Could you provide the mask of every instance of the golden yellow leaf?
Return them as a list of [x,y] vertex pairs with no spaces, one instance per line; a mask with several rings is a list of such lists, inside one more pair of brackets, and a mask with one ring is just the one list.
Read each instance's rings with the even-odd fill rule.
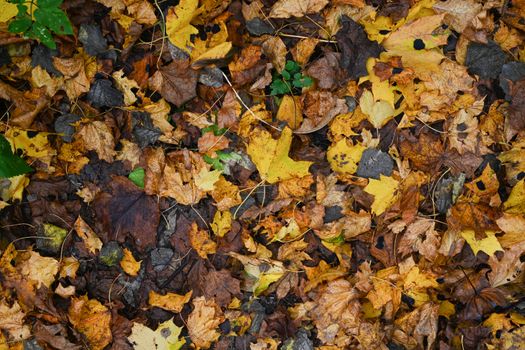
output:
[[68,313],[69,320],[76,330],[83,334],[87,339],[93,350],[103,350],[112,340],[112,335],[110,326],[111,320],[111,314],[108,308],[103,305],[96,299],[90,299],[85,295],[78,298],[72,298]]
[[[279,280],[286,272],[283,265],[280,261],[271,260],[263,257],[259,258],[250,256],[246,256],[233,252],[228,254],[240,261],[244,265],[244,269],[246,273],[246,280],[245,282],[246,288],[251,290],[254,294],[256,296],[265,291],[269,286],[271,284]],[[263,246],[259,245],[258,248]]]
[[6,1],[8,0],[0,0],[0,9],[2,9],[0,12],[0,23],[2,23],[6,22],[17,15],[18,11],[16,4],[13,4]]
[[[41,159],[55,155],[56,151],[51,146],[48,139],[49,133],[43,132],[38,132],[34,136],[34,132],[13,127],[8,129],[5,134],[5,138],[11,143],[14,150],[21,149],[26,156]],[[31,137],[28,135],[31,134]]]
[[374,179],[370,179],[368,185],[364,189],[364,191],[374,196],[374,201],[371,207],[371,212],[377,215],[380,215],[393,205],[397,199],[398,195],[397,190],[399,186],[399,182],[393,178],[387,176],[381,175],[379,180]]
[[134,257],[130,250],[124,247],[123,252],[123,257],[120,262],[120,265],[122,269],[123,269],[125,273],[131,276],[136,276],[138,273],[141,267],[141,261],[137,261]]
[[208,349],[214,341],[218,340],[220,333],[217,329],[220,323],[222,323],[224,318],[220,309],[216,303],[212,300],[207,300],[202,296],[194,299],[193,301],[194,309],[189,316],[187,321],[187,325],[190,338],[197,348]]
[[219,210],[215,213],[213,221],[211,225],[212,230],[217,237],[222,237],[230,231],[232,223],[232,216],[231,212],[227,210],[225,211],[219,211]]
[[287,122],[289,127],[295,130],[300,126],[303,120],[302,105],[300,101],[300,96],[293,96],[285,95],[282,100],[277,113],[276,118],[281,121]]
[[328,148],[327,153],[327,158],[332,170],[342,173],[354,174],[357,169],[357,164],[361,158],[362,154],[366,148],[360,144],[352,145],[350,141],[345,138],[341,138],[337,143],[333,144]]
[[466,230],[461,232],[461,235],[469,245],[475,255],[480,251],[484,251],[487,255],[491,256],[497,251],[504,251],[493,231],[486,231],[485,233],[487,237],[480,240],[476,240],[475,232],[472,230]]
[[210,62],[222,59],[226,57],[230,51],[232,47],[232,42],[224,42],[210,49],[194,59],[192,62],[192,66],[197,67],[208,64]]
[[2,188],[0,191],[0,198],[5,201],[16,200],[22,200],[24,188],[28,185],[30,181],[27,175],[18,175],[8,179],[9,183],[9,188]]
[[504,202],[503,206],[505,213],[516,214],[525,214],[525,179],[521,179],[512,189],[508,199]]
[[124,73],[123,69],[118,71],[113,72],[112,76],[114,80],[116,87],[123,93],[125,106],[129,106],[133,104],[138,100],[135,94],[131,89],[134,88],[139,89],[137,82],[126,77],[124,77]]
[[361,110],[368,118],[371,124],[376,128],[380,128],[395,116],[395,111],[391,104],[386,101],[381,99],[376,101],[373,94],[369,90],[365,90],[360,98],[359,103]]
[[161,295],[153,291],[149,291],[149,297],[148,301],[149,305],[160,308],[176,313],[180,313],[186,303],[190,300],[192,295],[192,291],[191,290],[184,295],[181,295],[169,292],[165,295]]
[[134,322],[132,327],[131,334],[128,338],[129,341],[135,350],[179,350],[185,343],[185,339],[179,339],[183,327],[178,327],[173,322],[173,318],[160,324],[155,331],[142,324]]
[[100,239],[87,223],[79,216],[75,222],[74,227],[76,231],[78,236],[83,240],[84,244],[90,253],[94,254],[102,248],[102,242]]
[[189,48],[194,47],[190,39],[191,35],[198,33],[198,29],[191,25],[190,23],[194,16],[198,6],[198,0],[181,0],[178,5],[169,9],[166,18],[166,32],[171,43],[180,49],[189,53]]
[[270,183],[274,183],[296,177],[302,177],[309,174],[308,169],[312,162],[306,161],[294,161],[288,155],[290,149],[292,138],[292,130],[287,127],[283,130],[279,140],[274,140],[269,132],[263,129],[255,129],[250,135],[250,141],[247,147],[247,152],[256,166],[262,179]]
[[217,243],[211,239],[207,231],[203,230],[200,230],[195,222],[193,222],[189,233],[188,233],[191,246],[196,250],[198,254],[201,258],[206,259],[208,254],[215,254],[217,247]]

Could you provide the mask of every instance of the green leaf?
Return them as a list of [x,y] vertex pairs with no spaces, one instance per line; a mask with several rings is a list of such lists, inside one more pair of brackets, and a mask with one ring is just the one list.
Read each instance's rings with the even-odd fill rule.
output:
[[303,77],[300,79],[295,79],[293,82],[294,87],[300,88],[307,87],[312,85],[313,81],[310,77]]
[[280,80],[273,80],[270,86],[271,90],[271,95],[281,95],[290,92],[289,86],[282,80],[278,79]]
[[226,128],[221,128],[219,129],[217,124],[214,124],[204,128],[201,130],[202,134],[203,135],[208,132],[214,132],[212,133],[216,136],[220,136],[224,134],[227,130]]
[[22,17],[27,15],[28,7],[22,3],[21,3],[17,5],[18,14],[17,15],[18,17]]
[[26,164],[24,160],[23,160],[12,152],[11,147],[9,143],[2,134],[0,137],[0,178],[8,178],[31,172],[34,170]]
[[73,30],[71,24],[69,20],[63,11],[58,8],[39,8],[34,12],[34,16],[37,22],[47,27],[52,31],[58,34],[73,34]]
[[224,167],[219,158],[220,157],[212,158],[208,155],[204,155],[203,158],[206,163],[211,164],[214,169],[217,170],[224,170]]
[[282,73],[281,72],[283,78],[287,80],[289,80],[291,77],[290,73],[286,70],[283,70]]
[[60,0],[38,0],[38,7],[41,8],[46,8],[55,7],[55,8],[59,7],[62,3],[64,1]]
[[285,65],[285,70],[286,70],[292,74],[296,72],[300,71],[300,67],[295,61],[289,60],[288,60]]
[[135,169],[128,175],[128,177],[134,184],[143,189],[144,188],[144,184],[145,170],[141,167],[139,167]]
[[38,40],[43,44],[52,49],[56,49],[56,45],[53,39],[51,32],[45,26],[38,22],[35,22],[32,27],[27,33],[27,35],[31,38],[37,39]]
[[10,22],[9,26],[8,27],[9,32],[14,33],[23,33],[27,31],[31,26],[32,25],[32,21],[30,17],[29,16],[25,16],[23,17],[17,18]]

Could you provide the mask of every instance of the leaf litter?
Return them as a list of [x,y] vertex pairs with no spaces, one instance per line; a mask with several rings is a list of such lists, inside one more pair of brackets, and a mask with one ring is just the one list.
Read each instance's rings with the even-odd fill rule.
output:
[[65,0],[61,6],[71,21],[75,35],[56,37],[56,50],[6,31],[16,14],[16,6],[3,0],[0,21],[0,234],[0,349],[7,349],[399,349],[522,349],[525,342],[524,254],[525,250],[525,7],[524,1],[430,0],[371,1],[367,0],[298,1],[182,0],[177,2],[138,0]]

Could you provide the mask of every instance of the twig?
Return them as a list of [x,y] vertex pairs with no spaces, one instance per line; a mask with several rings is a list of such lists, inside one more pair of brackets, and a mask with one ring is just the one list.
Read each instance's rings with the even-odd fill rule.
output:
[[258,117],[244,102],[229,80],[225,73],[221,71],[222,74],[228,84],[232,89],[236,97],[242,105],[243,107],[247,109],[252,116],[256,119],[274,129],[279,131],[283,131],[280,128],[276,127],[264,120]]

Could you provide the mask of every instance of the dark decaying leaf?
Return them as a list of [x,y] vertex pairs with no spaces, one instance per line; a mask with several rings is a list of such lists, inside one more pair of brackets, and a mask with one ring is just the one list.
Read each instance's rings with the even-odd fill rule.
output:
[[246,28],[250,34],[256,36],[260,36],[266,34],[273,34],[275,30],[268,22],[263,20],[259,18],[255,18],[246,22]]
[[133,112],[132,117],[133,133],[140,148],[144,148],[149,145],[154,144],[162,134],[161,130],[154,126],[149,113],[143,112]]
[[75,133],[75,128],[73,124],[81,119],[79,116],[72,114],[65,114],[60,116],[56,119],[54,124],[55,132],[59,133],[64,141],[68,143],[72,142],[73,138],[73,134]]
[[113,87],[111,81],[104,79],[97,79],[92,84],[87,96],[88,101],[90,101],[92,105],[98,108],[103,107],[115,107],[124,105],[123,95],[120,91]]
[[341,28],[336,35],[337,42],[342,54],[341,67],[346,71],[349,78],[354,79],[367,75],[366,64],[369,57],[378,57],[383,48],[375,41],[369,40],[367,34],[361,26],[350,18],[346,16],[341,16]]
[[156,241],[156,233],[160,215],[157,201],[152,197],[147,195],[139,188],[128,179],[120,176],[116,176],[111,180],[109,192],[100,193],[96,196],[94,204],[98,219],[100,220],[104,229],[104,234],[100,236],[107,242],[114,240],[123,242],[128,238],[132,239],[134,243],[141,252],[154,246]]
[[32,51],[31,62],[32,66],[35,67],[40,66],[45,69],[49,73],[55,76],[63,76],[54,66],[52,57],[58,54],[58,50],[53,50],[43,45],[39,45]]
[[505,94],[506,100],[511,100],[510,87],[510,82],[514,83],[521,79],[525,78],[525,63],[521,62],[509,62],[502,66],[501,74],[499,76],[500,85],[503,90]]
[[369,148],[363,152],[356,174],[359,176],[369,178],[379,179],[380,175],[390,176],[393,169],[394,163],[391,157],[386,153],[376,149],[371,149]]
[[100,27],[96,24],[84,24],[80,26],[78,37],[84,46],[84,48],[89,55],[95,56],[102,53],[106,51],[108,47],[107,41],[102,34]]
[[503,64],[505,63],[506,55],[497,43],[491,41],[487,44],[482,44],[473,42],[468,45],[465,64],[468,68],[470,73],[478,75],[483,79],[496,79],[501,72]]

